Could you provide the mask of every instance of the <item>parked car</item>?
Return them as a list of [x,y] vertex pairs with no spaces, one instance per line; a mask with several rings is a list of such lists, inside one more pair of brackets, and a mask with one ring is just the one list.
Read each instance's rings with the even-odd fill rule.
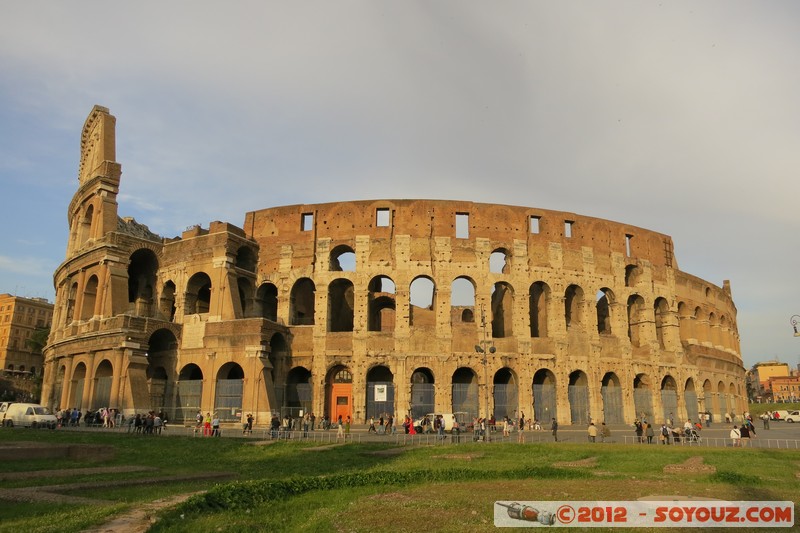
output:
[[57,417],[51,413],[48,408],[38,404],[26,403],[12,403],[7,408],[3,422],[6,427],[20,427],[43,428],[55,429],[57,424]]
[[785,410],[777,410],[772,412],[771,417],[772,419],[777,421],[784,420],[789,413],[789,411]]
[[[452,432],[456,419],[456,415],[452,413],[430,413],[425,416],[429,419],[431,431],[432,430],[435,418],[441,416],[444,423],[444,431],[448,432]],[[421,432],[422,428],[422,422],[425,417],[421,417],[414,421],[415,431]]]
[[783,418],[787,422],[800,422],[800,410],[794,410],[792,411],[788,411],[788,414]]

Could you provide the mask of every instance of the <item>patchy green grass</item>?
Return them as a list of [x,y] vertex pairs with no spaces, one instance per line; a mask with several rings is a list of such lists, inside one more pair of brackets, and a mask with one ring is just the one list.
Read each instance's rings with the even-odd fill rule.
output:
[[[406,447],[399,453],[385,453],[393,446],[380,443],[319,447],[311,443],[283,442],[258,447],[238,439],[208,439],[185,437],[145,437],[103,432],[0,430],[0,442],[19,440],[105,444],[115,447],[115,457],[96,462],[57,460],[0,462],[0,472],[137,465],[157,468],[155,472],[104,474],[60,474],[43,479],[3,481],[2,487],[29,487],[76,481],[119,482],[111,488],[68,490],[70,495],[103,500],[103,505],[4,503],[0,506],[0,532],[72,532],[98,525],[129,508],[178,494],[207,491],[165,512],[152,531],[285,531],[289,532],[360,531],[493,531],[493,504],[494,500],[628,500],[654,495],[673,495],[744,500],[800,500],[800,451],[609,444],[595,446],[581,443],[491,444],[474,443],[428,447]],[[198,472],[234,472],[235,481],[221,483],[213,480],[125,486],[124,480],[176,476]],[[700,456],[718,472],[714,473],[665,474],[662,467]],[[580,467],[560,466],[559,462],[589,461]]]

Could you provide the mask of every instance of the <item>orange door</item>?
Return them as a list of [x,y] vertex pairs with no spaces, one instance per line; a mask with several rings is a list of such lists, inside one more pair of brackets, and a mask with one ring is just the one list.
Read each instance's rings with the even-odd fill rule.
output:
[[330,403],[331,421],[335,423],[340,415],[345,422],[348,416],[352,416],[352,383],[336,383],[332,385]]

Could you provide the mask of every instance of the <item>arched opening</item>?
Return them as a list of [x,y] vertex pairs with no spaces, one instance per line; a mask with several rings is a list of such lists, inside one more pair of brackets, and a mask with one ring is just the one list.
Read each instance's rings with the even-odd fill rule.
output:
[[86,320],[90,319],[94,316],[95,312],[96,299],[98,287],[98,279],[96,275],[92,275],[86,283],[83,295],[83,302],[80,320]]
[[634,407],[636,412],[636,416],[642,419],[648,419],[652,422],[656,422],[652,418],[653,413],[652,406],[652,395],[650,379],[646,374],[638,374],[634,379],[633,387],[634,391]]
[[670,375],[666,375],[662,380],[661,385],[661,392],[662,414],[664,421],[668,421],[675,422],[675,414],[677,411],[677,388],[675,380]]
[[170,321],[170,322],[174,321],[176,310],[175,301],[176,287],[173,281],[169,280],[163,286],[159,303],[159,307],[162,318]]
[[201,410],[201,405],[203,382],[203,374],[198,365],[191,363],[181,369],[178,379],[175,384],[175,420],[187,421],[194,420],[197,412]]
[[703,385],[705,414],[708,414],[710,418],[709,422],[719,421],[719,414],[720,412],[717,400],[716,394],[713,390],[713,386],[709,379],[705,380]]
[[198,272],[192,276],[187,284],[187,288],[185,298],[185,315],[209,313],[210,308],[211,291],[212,287],[210,277],[204,272]]
[[393,281],[388,276],[375,276],[370,282],[368,286],[368,331],[379,332],[392,332],[395,328],[396,306],[395,297],[396,287]]
[[312,280],[308,278],[301,278],[294,283],[290,295],[290,325],[314,325],[315,321],[315,286]]
[[694,422],[703,423],[700,419],[698,407],[698,400],[694,382],[692,378],[688,378],[686,382],[684,392],[684,399],[687,416],[690,421]]
[[284,401],[282,402],[281,417],[289,415],[293,418],[299,417],[311,412],[313,401],[313,394],[311,381],[312,375],[310,371],[303,367],[296,367],[287,373]]
[[490,273],[501,274],[507,274],[510,269],[510,256],[507,250],[503,248],[499,248],[491,253],[489,261]]
[[610,309],[613,302],[613,292],[607,288],[601,288],[596,295],[596,304],[597,330],[600,335],[610,335],[612,334]]
[[235,266],[240,269],[250,272],[255,272],[257,264],[257,259],[256,252],[248,246],[242,246],[237,251],[235,262]]
[[451,322],[451,326],[456,327],[460,324],[469,324],[468,328],[465,328],[464,334],[467,330],[474,329],[475,291],[475,285],[473,280],[467,277],[459,277],[454,279],[451,285],[451,310],[450,314]]
[[139,249],[130,256],[128,271],[128,301],[135,315],[149,317],[154,316],[154,293],[158,268],[158,261],[154,252],[148,249]]
[[452,409],[458,420],[469,421],[476,419],[479,415],[478,382],[475,372],[471,368],[461,367],[456,370],[452,377]]
[[583,371],[577,370],[570,374],[569,378],[568,395],[570,406],[571,422],[573,425],[578,424],[588,424],[590,418],[589,407],[588,384],[588,377]]
[[116,408],[116,405],[110,405],[111,388],[113,379],[113,368],[109,360],[102,360],[95,371],[94,388],[92,401],[90,403],[93,409],[97,409],[105,407],[110,408]]
[[584,297],[582,289],[576,285],[569,285],[565,292],[565,322],[567,329],[574,328],[580,328],[583,321],[582,313]]
[[75,317],[75,308],[76,300],[78,292],[78,282],[73,282],[70,287],[68,294],[68,296],[65,325],[68,325],[74,321]]
[[217,373],[215,403],[214,409],[222,422],[240,421],[242,416],[242,400],[244,380],[244,373],[241,366],[232,362],[222,365]]
[[78,237],[78,247],[81,247],[86,241],[92,237],[92,227],[94,215],[94,206],[89,204],[80,222]]
[[418,368],[412,373],[411,380],[411,416],[415,419],[422,417],[427,414],[434,412],[435,406],[435,392],[434,377],[432,371],[427,368]]
[[641,270],[638,266],[634,265],[627,265],[625,271],[625,287],[634,287],[638,282],[640,278],[641,274]]
[[328,291],[328,331],[333,332],[352,332],[354,325],[354,287],[352,282],[347,279],[337,279],[330,283]]
[[346,245],[338,245],[330,252],[330,270],[335,271],[356,272],[356,257],[353,249]]
[[238,293],[241,310],[241,316],[236,318],[247,318],[253,316],[254,304],[254,289],[253,282],[248,278],[240,277],[237,279]]
[[417,328],[424,328],[429,329],[435,327],[435,318],[434,303],[435,285],[432,278],[421,276],[414,279],[410,285],[410,297],[409,324]]
[[378,418],[395,412],[394,405],[394,391],[393,374],[387,366],[379,365],[370,369],[367,374],[366,401],[366,419],[373,417]]
[[603,421],[608,424],[624,424],[624,413],[623,406],[622,391],[619,378],[614,372],[607,372],[604,376],[601,382],[601,395],[603,402]]
[[341,365],[337,365],[330,370],[326,378],[326,391],[328,411],[331,417],[331,421],[335,422],[341,417],[341,421],[346,421],[348,417],[352,417],[352,373],[348,367]]
[[86,366],[83,362],[79,362],[76,366],[73,372],[71,383],[71,390],[68,404],[81,410],[83,406],[83,396],[85,385],[85,380],[87,371]]
[[548,337],[547,321],[548,317],[548,310],[550,295],[550,287],[545,283],[540,281],[532,284],[529,291],[529,308],[531,337]]
[[496,420],[508,417],[511,421],[518,418],[517,413],[519,409],[517,378],[510,368],[504,367],[497,371],[494,376],[493,381],[494,390],[493,393],[493,414]]
[[278,312],[278,291],[276,286],[271,283],[262,283],[257,292],[256,299],[254,304],[256,309],[256,315],[262,318],[276,322]]
[[[157,412],[168,412],[169,410],[166,404],[166,393],[168,380],[168,376],[166,370],[163,366],[154,366],[153,360],[149,358],[146,374],[148,385],[150,404],[150,409]],[[168,419],[171,419],[173,413],[167,413]]]
[[628,336],[633,347],[641,347],[645,338],[643,328],[646,324],[646,319],[644,315],[644,301],[642,297],[638,295],[631,295],[628,299],[627,305],[628,315]]
[[661,349],[666,349],[665,332],[665,326],[667,322],[669,311],[669,306],[665,298],[659,296],[654,303],[654,309],[655,329],[657,341]]
[[557,419],[556,386],[556,381],[554,373],[548,369],[539,369],[535,374],[533,380],[534,413],[535,419],[545,424],[552,419]]
[[494,283],[491,299],[492,321],[492,338],[503,338],[513,336],[513,288],[508,283],[502,282]]
[[679,329],[679,336],[681,341],[686,341],[690,338],[693,338],[692,317],[691,311],[688,305],[681,301],[678,305]]

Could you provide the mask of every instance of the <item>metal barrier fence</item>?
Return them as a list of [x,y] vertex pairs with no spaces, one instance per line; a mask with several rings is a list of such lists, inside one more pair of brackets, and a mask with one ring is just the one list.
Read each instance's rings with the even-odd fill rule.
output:
[[[776,449],[800,449],[800,440],[792,439],[780,439],[759,438],[751,439],[737,447],[743,448]],[[682,438],[678,440],[670,439],[669,445],[701,447],[734,447],[733,442],[731,438],[716,437],[702,437],[698,440],[693,440]],[[644,442],[639,441],[640,437],[625,435],[623,438],[625,444],[648,445],[645,438]],[[665,445],[656,437],[649,445]]]

